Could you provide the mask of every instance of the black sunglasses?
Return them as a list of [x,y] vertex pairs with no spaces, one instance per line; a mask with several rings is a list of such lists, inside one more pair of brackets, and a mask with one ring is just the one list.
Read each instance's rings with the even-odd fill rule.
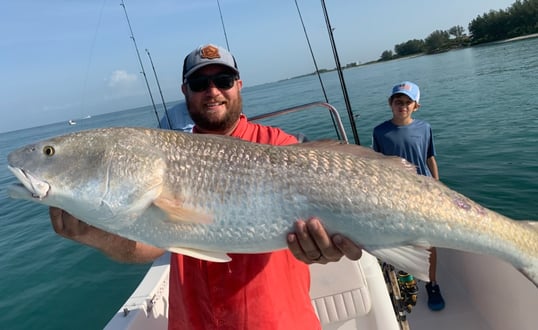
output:
[[194,92],[201,92],[207,90],[209,87],[211,81],[219,89],[227,90],[233,87],[236,79],[237,79],[237,75],[228,73],[221,73],[214,75],[210,76],[206,76],[202,75],[187,79],[187,83],[190,89]]

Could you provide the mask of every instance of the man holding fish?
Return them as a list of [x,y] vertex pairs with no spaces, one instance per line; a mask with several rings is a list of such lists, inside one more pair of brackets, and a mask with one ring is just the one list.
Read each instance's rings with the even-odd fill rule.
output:
[[[313,218],[306,220],[297,220],[294,233],[287,235],[289,249],[267,253],[253,254],[231,254],[231,261],[226,263],[206,261],[173,252],[171,258],[170,282],[169,329],[320,329],[321,327],[312,307],[309,296],[310,281],[308,264],[338,261],[343,255],[356,261],[361,255],[361,248],[342,235],[336,234],[330,237],[318,218]],[[226,135],[257,143],[277,145],[297,144],[297,139],[279,129],[248,122],[242,111],[241,87],[242,83],[234,57],[225,49],[212,45],[204,45],[194,50],[184,59],[182,92],[185,96],[189,113],[195,124],[193,133]],[[61,209],[50,207],[50,215],[53,228],[59,235],[98,249],[111,258],[123,262],[144,263],[153,261],[164,253],[163,249],[124,238],[104,231],[80,221]]]

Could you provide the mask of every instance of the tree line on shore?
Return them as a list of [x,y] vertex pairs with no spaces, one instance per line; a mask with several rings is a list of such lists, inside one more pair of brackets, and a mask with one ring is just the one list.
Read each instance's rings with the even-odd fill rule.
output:
[[[473,45],[507,39],[531,34],[538,33],[538,0],[517,0],[511,6],[504,10],[491,10],[487,13],[478,16],[468,24],[469,35],[465,33],[465,29],[461,26],[455,26],[447,30],[437,30],[432,32],[429,36],[424,39],[412,39],[394,46],[394,51],[390,50],[385,50],[381,55],[379,61],[385,61],[407,56],[422,54],[433,54],[450,50],[456,48],[468,47]],[[346,67],[356,66],[357,64],[347,64]]]

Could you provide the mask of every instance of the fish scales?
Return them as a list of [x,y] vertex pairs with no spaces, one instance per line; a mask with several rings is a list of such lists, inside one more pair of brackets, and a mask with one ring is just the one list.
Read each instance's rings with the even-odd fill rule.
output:
[[[221,205],[241,206],[240,202],[260,195],[250,207],[236,207],[235,217],[257,217],[254,227],[262,223],[271,230],[291,230],[290,219],[321,214],[327,217],[328,227],[340,232],[349,232],[353,219],[367,218],[367,223],[360,223],[364,235],[352,238],[374,248],[378,237],[363,229],[368,228],[373,231],[385,230],[384,235],[392,233],[400,239],[397,244],[413,242],[430,231],[446,234],[447,230],[436,230],[432,221],[446,219],[440,216],[440,206],[450,202],[457,207],[445,211],[447,218],[464,219],[465,231],[461,230],[459,234],[468,233],[468,239],[480,237],[481,231],[494,229],[485,209],[466,198],[448,190],[428,178],[407,173],[392,180],[391,184],[380,186],[383,177],[390,177],[393,168],[379,161],[366,162],[354,159],[351,155],[296,148],[287,148],[286,152],[267,146],[261,146],[253,144],[223,145],[219,136],[216,143],[193,143],[184,155],[184,162],[193,162],[189,167],[205,173],[205,177],[190,183],[197,191],[207,191],[212,188],[217,188],[217,199]],[[410,236],[407,241],[402,241],[398,231],[404,229],[399,225],[413,214],[408,205],[420,206],[414,227],[415,236]],[[292,195],[303,196],[303,200],[316,206],[309,208],[294,207],[288,212],[278,205],[288,205]],[[499,231],[501,243],[518,228],[505,228]],[[416,196],[414,199],[393,199],[394,191],[398,191],[404,196]],[[252,242],[267,238],[267,232],[260,230]],[[496,248],[500,253],[507,249],[506,245],[496,244],[486,248]],[[440,222],[440,229],[450,229],[450,222]],[[222,175],[231,170],[241,179],[232,181],[236,176]],[[229,230],[215,237],[219,240],[230,234]],[[394,217],[394,210],[399,210],[406,217]],[[213,202],[199,207],[211,209],[215,207]],[[219,181],[215,182],[211,178],[219,180],[227,190],[218,189]],[[376,197],[368,196],[371,189],[376,186],[375,193]],[[244,234],[236,231],[235,242]],[[335,210],[347,210],[348,214],[338,214]],[[223,222],[224,228],[231,228],[231,223]],[[199,201],[208,200],[202,196],[195,196]],[[391,209],[386,213],[380,213],[379,209]],[[449,235],[445,234],[438,238],[447,240]],[[356,187],[360,187],[363,194],[357,193]],[[410,180],[415,181],[417,185],[409,185]],[[370,209],[364,210],[364,205],[371,205]],[[282,211],[275,214],[272,210],[278,209]],[[485,226],[476,226],[483,221]],[[281,239],[280,248],[285,246]],[[266,204],[273,200],[278,203]],[[267,210],[266,205],[271,205],[271,209]],[[375,219],[384,220],[380,224]],[[523,239],[530,235],[520,235]],[[337,224],[332,225],[334,217]],[[336,216],[342,216],[340,222]],[[226,200],[224,194],[231,198]],[[460,247],[448,245],[453,248]]]
[[[343,233],[375,254],[384,249],[412,245],[436,246],[495,255],[513,264],[535,282],[538,277],[538,230],[526,223],[514,221],[483,207],[432,178],[417,175],[414,168],[400,159],[383,156],[358,146],[316,143],[280,147],[251,143],[228,137],[179,133],[174,131],[138,128],[109,128],[76,133],[42,142],[9,154],[9,166],[30,193],[15,189],[14,197],[23,198],[62,208],[79,218],[102,229],[167,249],[177,247],[202,251],[258,253],[286,248],[286,234],[292,230],[294,220],[316,216],[320,218],[329,232]],[[46,157],[41,150],[53,145],[54,155]]]

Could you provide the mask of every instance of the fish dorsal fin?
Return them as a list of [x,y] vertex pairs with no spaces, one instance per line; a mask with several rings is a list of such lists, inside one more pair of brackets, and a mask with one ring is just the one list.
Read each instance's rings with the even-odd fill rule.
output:
[[397,269],[405,271],[419,279],[424,281],[429,282],[429,262],[430,252],[426,246],[400,246],[399,247],[376,249],[370,249],[366,248],[366,250],[378,258],[392,265]]
[[213,223],[213,215],[203,210],[185,206],[183,200],[179,197],[169,193],[163,192],[160,196],[153,201],[154,205],[168,215],[168,220],[172,222],[181,223],[208,224]]
[[201,250],[189,248],[177,247],[172,247],[165,249],[171,252],[188,256],[198,259],[214,262],[228,262],[232,260],[227,254],[222,252],[208,251]]
[[528,226],[530,227],[534,230],[538,232],[538,220],[520,220],[520,222],[524,223]]
[[383,161],[398,167],[402,167],[415,173],[416,173],[416,166],[403,158],[396,156],[388,156],[369,148],[354,144],[350,144],[343,141],[335,140],[326,139],[322,140],[310,141],[303,143],[290,145],[290,147],[301,147],[317,149],[350,154],[363,159],[369,159]]

